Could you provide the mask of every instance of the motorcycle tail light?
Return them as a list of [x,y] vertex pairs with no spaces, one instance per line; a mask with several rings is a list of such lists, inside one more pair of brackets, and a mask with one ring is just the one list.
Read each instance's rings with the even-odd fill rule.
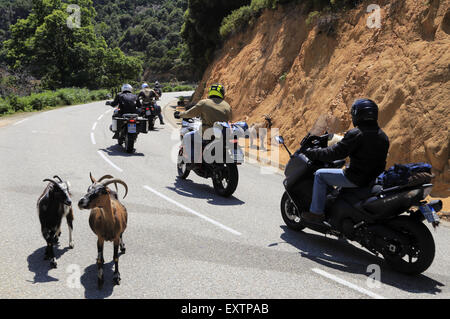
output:
[[135,123],[137,121],[133,120],[128,121],[131,123]]
[[149,109],[150,108],[146,108],[147,112]]

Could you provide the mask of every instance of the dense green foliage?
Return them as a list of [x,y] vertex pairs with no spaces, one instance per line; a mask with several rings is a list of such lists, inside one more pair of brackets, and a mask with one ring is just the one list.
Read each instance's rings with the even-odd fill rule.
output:
[[[94,88],[109,87],[116,85],[122,81],[139,77],[142,71],[141,61],[137,58],[128,57],[118,48],[110,49],[103,38],[95,35],[93,21],[96,13],[91,0],[68,0],[64,2],[60,0],[33,0],[32,10],[26,19],[20,19],[10,27],[10,38],[4,42],[4,51],[9,65],[14,69],[27,68],[32,75],[42,80],[43,87],[52,89],[72,86]],[[70,15],[66,7],[71,3],[79,5],[81,9],[81,22],[80,27],[70,28],[67,22]]]
[[148,81],[157,80],[170,80],[174,78],[181,80],[191,80],[191,62],[190,57],[180,35],[180,30],[184,21],[184,13],[187,8],[187,0],[109,0],[107,1],[95,1],[95,7],[98,14],[96,20],[96,32],[104,37],[109,45],[113,47],[119,47],[125,53],[141,57],[144,61],[145,77]]
[[27,112],[35,110],[41,110],[57,106],[72,105],[91,102],[94,101],[104,100],[108,98],[109,90],[100,90],[90,91],[87,89],[67,88],[65,89],[61,89],[54,91],[46,91],[21,97],[13,94],[0,99],[0,115],[11,114],[17,112]]
[[[80,0],[63,0],[59,1],[43,0],[20,0],[14,1],[0,0],[0,13],[4,18],[0,23],[0,66],[6,59],[11,66],[26,68],[35,65],[30,61],[41,61],[30,57],[34,48],[45,43],[45,39],[41,42],[35,41],[37,29],[45,23],[45,16],[38,15],[40,19],[36,19],[36,6],[51,6],[61,12],[52,16],[53,29],[46,25],[47,33],[57,30],[63,31],[60,38],[65,38],[69,30],[62,30],[62,21],[70,14],[65,11],[67,4],[74,3],[82,7],[82,32],[76,32],[73,41],[69,43],[63,43],[59,49],[64,50],[72,45],[76,47],[67,58],[67,61],[76,55],[84,58],[80,63],[74,64],[74,68],[81,67],[78,78],[67,84],[67,78],[72,78],[67,69],[64,78],[53,80],[54,74],[60,71],[56,66],[51,70],[33,70],[32,74],[38,78],[42,78],[46,87],[57,87],[61,85],[74,85],[81,80],[86,80],[85,72],[96,74],[89,79],[89,86],[108,86],[116,83],[119,78],[116,71],[125,72],[130,66],[130,61],[133,61],[134,69],[131,75],[135,75],[141,60],[146,80],[192,80],[192,68],[190,55],[180,35],[180,30],[184,20],[184,13],[187,8],[187,0],[96,0],[92,1]],[[106,65],[98,66],[99,59],[114,63],[113,69],[105,70]],[[6,50],[2,50],[3,42],[8,39],[13,40]],[[128,60],[120,52],[136,59]],[[42,13],[47,15],[51,13],[45,8]],[[100,81],[93,83],[93,79],[99,77]],[[90,58],[92,62],[86,62],[86,57]],[[122,79],[130,77],[125,73]],[[49,59],[43,63],[48,65]],[[83,45],[78,45],[80,39]],[[19,33],[26,34],[19,37]],[[84,52],[87,48],[91,52]],[[10,30],[10,25],[15,30]],[[81,39],[76,35],[82,35]],[[11,45],[15,46],[13,51]]]

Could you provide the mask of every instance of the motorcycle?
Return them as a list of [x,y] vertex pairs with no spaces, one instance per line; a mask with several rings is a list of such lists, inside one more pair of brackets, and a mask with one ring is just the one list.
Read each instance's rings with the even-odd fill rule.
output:
[[[220,138],[215,138],[211,141],[203,141],[202,146],[202,152],[214,155],[216,150],[221,152],[223,156],[219,161],[206,161],[204,156],[202,156],[202,163],[197,164],[191,163],[187,163],[184,154],[183,142],[179,150],[177,168],[179,178],[186,179],[192,170],[199,176],[207,179],[212,178],[214,188],[217,194],[224,197],[229,197],[234,193],[238,185],[239,175],[238,168],[244,161],[244,154],[238,143],[238,137],[242,136],[243,128],[237,124],[229,124],[225,122],[216,122],[214,126],[215,133],[214,136],[220,136]],[[180,134],[181,142],[186,134],[193,131],[199,130],[201,123],[200,119],[183,119]],[[225,141],[225,137],[231,138]]]
[[293,154],[289,151],[282,136],[275,137],[279,144],[283,146],[290,155],[290,159],[285,170],[286,178],[283,182],[285,190],[281,200],[281,215],[288,228],[296,231],[300,231],[306,228],[325,234],[357,242],[377,256],[381,254],[388,265],[394,270],[404,274],[415,275],[422,273],[432,264],[435,254],[435,245],[433,237],[429,229],[424,223],[425,219],[435,227],[439,226],[439,218],[437,214],[442,208],[442,201],[438,200],[428,202],[424,200],[431,192],[434,185],[430,184],[396,186],[385,189],[375,181],[371,185],[361,188],[338,188],[330,187],[326,200],[325,217],[325,222],[318,224],[308,222],[301,218],[301,213],[309,210],[311,204],[314,179],[314,173],[320,168],[342,168],[345,164],[344,160],[327,163],[309,160],[302,152],[308,148],[325,148],[333,136],[329,134],[318,136],[309,134],[302,140],[299,150]]
[[[118,109],[115,109],[113,117],[113,122],[111,126],[111,131],[115,133],[113,139],[117,139],[119,146],[125,144],[125,149],[127,153],[132,153],[135,151],[134,146],[137,139],[139,133],[148,134],[148,120],[139,116],[138,114],[123,114],[122,117],[118,117]],[[105,105],[111,105],[111,102],[107,101]]]
[[140,108],[139,113],[142,117],[148,120],[148,130],[154,130],[156,120],[161,111],[160,107],[158,105],[157,106],[155,101],[152,101],[152,103],[147,105],[145,105],[141,102],[143,106],[143,107]]

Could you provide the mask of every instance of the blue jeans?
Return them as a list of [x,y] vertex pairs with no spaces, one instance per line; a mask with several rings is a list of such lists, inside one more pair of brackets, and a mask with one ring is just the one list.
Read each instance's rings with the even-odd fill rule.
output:
[[314,182],[312,202],[310,208],[310,212],[316,214],[320,215],[324,214],[327,191],[328,185],[333,186],[338,186],[346,188],[354,188],[358,187],[346,178],[343,169],[320,169],[315,172],[315,178]]

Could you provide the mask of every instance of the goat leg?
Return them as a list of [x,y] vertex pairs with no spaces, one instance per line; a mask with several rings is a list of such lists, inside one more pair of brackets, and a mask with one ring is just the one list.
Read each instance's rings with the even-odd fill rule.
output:
[[98,289],[100,289],[103,287],[104,279],[104,260],[103,255],[104,239],[103,239],[99,237],[97,242],[98,254],[97,262],[98,274]]
[[116,285],[120,285],[121,277],[120,279],[119,266],[119,253],[118,255],[119,248],[120,238],[116,238],[114,241],[114,257],[115,269],[113,277],[113,283]]
[[66,217],[67,222],[69,230],[69,248],[72,249],[74,248],[74,244],[72,235],[73,229],[73,219],[74,221],[73,211],[74,210],[70,209],[70,212]]
[[120,236],[120,251],[123,255],[124,254],[126,253],[126,249],[125,244],[123,240],[123,232]]
[[56,257],[55,259],[53,244],[52,242],[48,242],[47,245],[46,255],[47,259],[50,259],[50,267],[53,268],[57,268]]

